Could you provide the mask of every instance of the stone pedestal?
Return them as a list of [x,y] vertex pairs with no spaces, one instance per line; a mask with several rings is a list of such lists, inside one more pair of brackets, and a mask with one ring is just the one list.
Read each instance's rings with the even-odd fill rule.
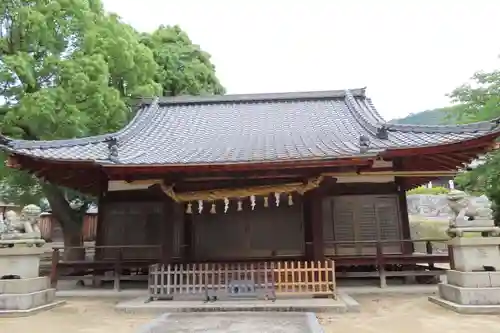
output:
[[[446,272],[447,282],[439,284],[439,297],[430,297],[429,300],[444,307],[448,308],[457,312],[474,314],[475,313],[492,313],[496,314],[500,313],[500,237],[481,237],[467,238],[457,237],[448,242],[452,247],[455,269]],[[497,271],[486,271],[485,268],[490,269],[494,269]]]
[[13,247],[11,248],[0,248],[0,277],[11,276],[18,276],[21,278],[11,279],[0,279],[0,316],[18,316],[27,315],[56,306],[63,303],[55,301],[55,289],[50,289],[50,282],[48,277],[39,277],[39,264],[40,256],[43,250],[35,247]]
[[455,270],[465,272],[484,271],[484,266],[492,266],[498,271],[500,271],[500,237],[472,237],[468,238],[458,237],[450,240],[447,244],[452,246]]
[[0,277],[7,275],[17,275],[23,278],[33,278],[39,276],[39,267],[40,257],[44,250],[40,248],[32,247],[14,247],[10,248],[6,248],[0,249]]

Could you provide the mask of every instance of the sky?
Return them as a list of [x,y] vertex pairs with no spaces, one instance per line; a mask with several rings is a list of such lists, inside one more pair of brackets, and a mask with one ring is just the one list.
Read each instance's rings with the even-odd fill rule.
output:
[[105,9],[121,16],[124,21],[141,31],[152,31],[159,25],[180,25],[195,43],[211,54],[220,80],[230,94],[328,90],[367,87],[367,95],[372,98],[377,109],[387,120],[403,117],[409,114],[451,104],[446,94],[469,79],[475,71],[500,68],[500,52],[498,16],[500,12],[500,0],[494,0],[286,0],[103,0]]

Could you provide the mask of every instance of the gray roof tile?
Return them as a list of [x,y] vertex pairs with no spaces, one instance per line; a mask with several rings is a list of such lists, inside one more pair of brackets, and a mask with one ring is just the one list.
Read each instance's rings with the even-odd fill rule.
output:
[[[459,126],[431,126],[388,124],[381,117],[365,94],[364,89],[353,90],[274,94],[163,98],[142,101],[136,116],[125,128],[116,133],[86,138],[50,141],[30,141],[6,139],[5,148],[14,152],[42,158],[65,160],[90,160],[105,164],[191,164],[261,162],[347,157],[360,155],[360,135],[368,136],[370,143],[367,154],[373,154],[391,148],[402,148],[451,143],[485,135],[498,130],[498,120]],[[115,138],[118,146],[118,159],[111,158],[108,143],[111,138]],[[388,139],[381,139],[376,135],[382,126],[388,130]]]

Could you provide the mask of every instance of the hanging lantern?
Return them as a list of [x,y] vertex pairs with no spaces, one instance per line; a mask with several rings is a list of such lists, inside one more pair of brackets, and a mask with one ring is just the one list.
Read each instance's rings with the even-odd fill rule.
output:
[[228,198],[224,198],[224,213],[227,213],[229,206],[229,200]]
[[238,199],[237,206],[237,211],[242,211],[242,203],[241,198],[239,201]]
[[186,213],[188,214],[192,214],[192,204],[193,203],[189,202],[186,207]]
[[255,195],[251,195],[250,197],[251,205],[251,209],[254,210],[256,205],[256,200]]
[[268,196],[265,196],[264,199],[264,207],[267,207],[265,208],[269,207],[269,200]]
[[202,200],[198,200],[198,213],[201,214],[203,210],[203,202]]
[[216,214],[216,206],[215,202],[213,202],[211,207],[210,212],[212,214]]
[[280,199],[280,193],[276,192],[274,194],[275,197],[276,207],[279,207]]

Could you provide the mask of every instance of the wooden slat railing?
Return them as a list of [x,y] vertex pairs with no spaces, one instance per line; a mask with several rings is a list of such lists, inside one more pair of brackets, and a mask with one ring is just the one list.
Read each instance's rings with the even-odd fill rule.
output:
[[321,295],[335,296],[335,268],[332,260],[327,260],[320,262],[307,262],[303,261],[277,262],[193,264],[155,264],[150,266],[149,275],[149,297],[154,300],[163,299],[204,299],[208,300],[219,299],[242,298],[273,299],[278,295],[308,295],[312,296]]
[[[444,238],[436,239],[414,239],[393,240],[355,241],[329,241],[324,243],[326,247],[337,249],[344,245],[348,245],[358,250],[363,248],[369,248],[373,249],[373,254],[359,253],[355,251],[351,254],[337,255],[339,254],[327,255],[327,257],[334,259],[338,267],[359,266],[375,266],[377,270],[374,272],[357,272],[341,274],[346,277],[360,277],[364,276],[369,277],[378,276],[380,279],[380,286],[383,287],[387,286],[386,277],[391,276],[402,276],[406,277],[425,276],[437,276],[445,272],[441,269],[435,269],[435,264],[439,263],[444,264],[449,264],[453,267],[452,251],[449,251],[446,242],[449,240]],[[393,271],[386,270],[389,265],[398,265],[404,267],[416,267],[421,264],[426,264],[428,269],[421,269],[415,270],[409,269]],[[398,252],[391,251],[390,253],[385,252],[389,244],[390,248],[399,247],[402,251]],[[424,243],[423,251],[414,251],[415,247],[419,243]],[[436,244],[440,244],[441,251],[435,251]]]
[[[89,279],[102,281],[110,279],[105,273],[112,272],[111,278],[114,282],[115,289],[120,290],[120,280],[134,280],[140,278],[140,276],[130,274],[133,271],[145,271],[146,274],[150,263],[161,261],[161,246],[156,245],[102,246],[87,246],[76,247],[62,247],[57,246],[53,248],[51,261],[50,278],[52,287],[56,288],[58,280],[62,279],[83,280]],[[78,255],[79,260],[69,260],[64,258],[64,250],[79,252]],[[125,270],[129,274],[124,274]]]

